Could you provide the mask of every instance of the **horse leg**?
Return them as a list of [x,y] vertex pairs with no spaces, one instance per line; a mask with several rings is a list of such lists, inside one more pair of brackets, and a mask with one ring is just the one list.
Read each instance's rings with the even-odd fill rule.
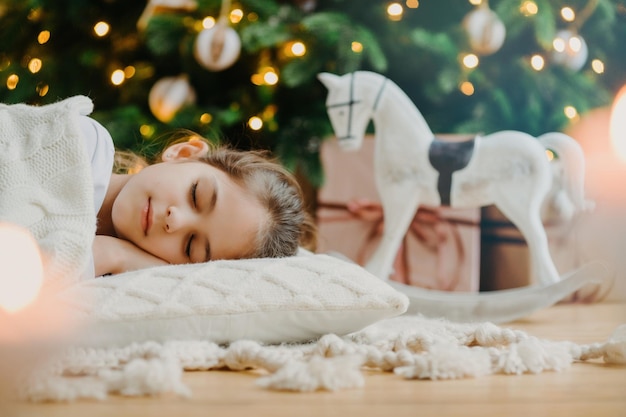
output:
[[419,195],[413,184],[406,181],[400,184],[391,184],[379,190],[384,216],[384,228],[382,240],[371,258],[366,265],[366,269],[373,274],[382,279],[387,280],[392,271],[392,266],[398,250],[418,207],[419,201]]
[[499,188],[500,192],[495,204],[502,212],[519,230],[524,237],[529,248],[532,270],[539,283],[546,285],[560,281],[560,276],[555,266],[550,253],[547,236],[540,215],[541,202],[545,196],[541,187],[529,182],[526,192],[521,192],[520,183],[514,185],[510,184],[503,185]]

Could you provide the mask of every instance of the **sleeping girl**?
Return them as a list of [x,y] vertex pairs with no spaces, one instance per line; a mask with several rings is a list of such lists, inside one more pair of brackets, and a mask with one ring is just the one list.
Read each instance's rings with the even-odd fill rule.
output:
[[316,231],[313,220],[306,210],[302,190],[293,176],[278,163],[260,151],[240,151],[225,147],[212,147],[209,142],[192,133],[166,148],[157,162],[131,174],[112,173],[116,153],[110,133],[95,120],[87,116],[93,108],[92,100],[82,96],[76,96],[47,106],[9,105],[0,104],[0,191],[0,220],[25,226],[34,234],[47,261],[47,271],[56,278],[94,277],[162,265],[260,257],[282,257],[294,255],[299,247],[314,248]]
[[113,142],[108,132],[97,121],[81,115],[81,126],[91,159],[97,220],[97,230],[93,247],[94,277],[159,265],[206,262],[211,260],[262,257],[281,257],[294,255],[300,245],[310,247],[314,240],[314,223],[305,210],[301,189],[291,174],[260,152],[211,147],[208,142],[195,135],[167,147],[161,155],[161,162],[145,167],[135,174],[111,174],[114,158]]

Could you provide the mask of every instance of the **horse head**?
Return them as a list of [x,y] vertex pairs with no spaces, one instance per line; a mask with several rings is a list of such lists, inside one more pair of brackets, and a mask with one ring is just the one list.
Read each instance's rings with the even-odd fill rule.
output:
[[318,78],[328,90],[326,105],[329,118],[335,134],[341,147],[345,150],[355,150],[360,149],[366,129],[375,109],[377,99],[384,84],[372,82],[375,78],[385,80],[383,76],[373,77],[365,77],[365,72],[354,72],[340,76],[329,73],[319,73]]

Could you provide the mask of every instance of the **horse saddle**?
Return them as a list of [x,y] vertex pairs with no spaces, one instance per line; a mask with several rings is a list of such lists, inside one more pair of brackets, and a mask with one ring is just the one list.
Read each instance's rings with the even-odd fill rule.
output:
[[430,146],[429,151],[429,160],[431,164],[439,173],[438,182],[437,186],[441,201],[441,205],[450,205],[451,193],[452,174],[456,171],[466,167],[472,156],[475,144],[475,138],[459,142],[446,141],[435,137]]

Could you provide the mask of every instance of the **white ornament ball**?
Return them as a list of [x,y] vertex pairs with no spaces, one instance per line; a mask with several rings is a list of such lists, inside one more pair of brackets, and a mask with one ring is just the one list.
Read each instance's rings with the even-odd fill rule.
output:
[[156,82],[149,93],[149,106],[152,112],[157,119],[165,123],[171,121],[175,115],[183,106],[194,103],[196,99],[196,92],[190,84],[186,75],[181,75],[176,77],[165,77]]
[[463,25],[468,35],[468,39],[471,47],[476,53],[484,55],[492,54],[499,50],[503,44],[506,36],[506,30],[505,26],[496,13],[486,6],[482,6],[475,9],[466,15],[463,21]]
[[588,56],[588,48],[584,39],[578,34],[569,30],[562,30],[557,33],[553,43],[552,59],[557,64],[562,65],[574,71],[580,70],[586,63]]
[[199,64],[211,71],[220,71],[232,66],[239,56],[241,49],[241,41],[237,32],[233,29],[225,25],[219,23],[211,28],[202,30],[197,37],[194,46],[194,55]]

